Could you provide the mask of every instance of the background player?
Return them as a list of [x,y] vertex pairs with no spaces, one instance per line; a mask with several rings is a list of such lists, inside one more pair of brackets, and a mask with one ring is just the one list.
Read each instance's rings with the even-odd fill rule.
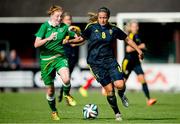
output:
[[118,107],[114,88],[118,88],[118,93],[120,97],[123,102],[128,104],[127,101],[126,97],[124,95],[124,86],[125,88],[123,76],[121,69],[116,59],[113,54],[113,50],[111,47],[111,42],[115,41],[117,39],[125,40],[128,44],[136,50],[139,54],[140,59],[144,58],[143,57],[143,53],[142,52],[134,42],[121,30],[115,26],[110,24],[108,21],[110,16],[110,11],[106,7],[102,7],[99,9],[97,14],[98,16],[97,22],[92,23],[87,25],[86,29],[85,30],[82,34],[83,38],[88,40],[88,52],[87,63],[89,64],[90,68],[94,75],[94,76],[99,83],[103,86],[107,93],[107,100],[108,102],[111,106],[115,114],[116,121],[117,120],[122,120],[121,115],[121,114]]
[[55,98],[54,78],[55,78],[56,72],[60,75],[63,82],[64,91],[66,94],[66,98],[70,101],[68,102],[73,102],[74,100],[70,94],[70,86],[71,86],[70,82],[68,64],[67,57],[65,56],[65,52],[62,44],[64,39],[67,34],[71,36],[72,37],[77,37],[75,33],[68,30],[68,26],[64,23],[60,23],[61,16],[63,12],[63,9],[59,6],[53,6],[49,9],[48,13],[50,17],[49,21],[43,23],[38,31],[35,35],[36,35],[36,39],[34,45],[35,48],[39,48],[40,50],[40,58],[41,74],[42,80],[43,80],[45,84],[47,89],[47,93],[46,97],[50,107],[52,111],[52,119],[55,120],[59,120],[58,111],[57,113]]
[[[147,99],[147,105],[150,106],[156,103],[156,99],[150,98],[149,89],[148,91],[148,86],[145,79],[144,73],[142,69],[140,60],[138,56],[138,53],[135,51],[136,50],[129,45],[126,45],[126,52],[125,57],[123,61],[122,67],[125,80],[127,80],[131,72],[133,71],[137,74],[138,80],[142,85],[142,89]],[[144,43],[143,43],[139,37],[138,33],[139,27],[138,22],[135,20],[131,20],[133,21],[128,22],[126,26],[126,30],[129,36],[129,38],[136,42],[136,45],[137,43],[139,49],[144,50],[146,48]]]
[[[64,47],[66,55],[68,59],[68,62],[70,74],[71,76],[71,72],[72,73],[75,66],[78,60],[78,51],[79,47],[75,47],[75,44],[73,47],[73,44],[64,44]],[[79,27],[70,25],[72,24],[72,15],[68,12],[64,12],[62,15],[62,22],[68,25],[69,26],[69,30],[74,32],[78,35],[80,35],[81,31]],[[63,97],[63,86],[60,91],[59,100],[57,101],[61,102]],[[68,105],[73,106],[77,105],[76,104],[75,100],[74,102],[68,102],[67,100]],[[69,40],[71,38],[68,36],[67,35],[65,39]],[[65,96],[66,98],[66,95]]]

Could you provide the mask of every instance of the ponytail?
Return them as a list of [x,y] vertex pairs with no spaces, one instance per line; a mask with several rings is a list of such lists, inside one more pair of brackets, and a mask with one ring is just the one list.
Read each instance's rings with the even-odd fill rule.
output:
[[88,12],[89,20],[90,23],[96,22],[98,18],[97,14],[92,12]]

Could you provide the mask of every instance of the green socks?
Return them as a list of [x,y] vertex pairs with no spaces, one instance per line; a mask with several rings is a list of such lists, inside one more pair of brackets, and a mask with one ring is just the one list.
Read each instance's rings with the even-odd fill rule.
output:
[[46,97],[49,105],[52,111],[55,112],[57,111],[56,106],[55,97],[53,96],[49,96],[47,95]]
[[70,94],[71,84],[69,83],[70,84],[65,85],[67,84],[63,84],[63,87],[64,95],[69,95]]

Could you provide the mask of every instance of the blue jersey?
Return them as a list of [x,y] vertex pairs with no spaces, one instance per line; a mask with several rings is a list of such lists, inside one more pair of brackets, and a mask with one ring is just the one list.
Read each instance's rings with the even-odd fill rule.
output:
[[115,26],[110,24],[105,25],[107,26],[102,26],[98,23],[92,23],[88,25],[87,26],[83,33],[82,34],[83,37],[88,40],[88,52],[87,63],[89,64],[93,64],[97,65],[102,64],[108,59],[110,58],[114,58],[113,50],[111,46],[111,43],[114,41],[116,41],[116,39],[125,40],[127,36],[122,30]]

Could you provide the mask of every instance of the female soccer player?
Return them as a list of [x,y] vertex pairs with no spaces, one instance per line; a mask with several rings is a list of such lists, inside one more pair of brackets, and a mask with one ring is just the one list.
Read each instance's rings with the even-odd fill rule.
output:
[[[71,87],[69,75],[68,63],[63,46],[63,40],[67,34],[72,37],[77,37],[75,33],[68,30],[68,26],[60,21],[63,10],[60,6],[53,6],[49,8],[48,14],[50,17],[49,21],[43,23],[38,31],[35,35],[36,35],[36,39],[34,45],[35,48],[39,48],[40,50],[40,59],[41,73],[42,79],[44,82],[47,88],[47,93],[46,97],[50,107],[52,111],[52,115],[51,115],[53,120],[59,120],[59,118],[55,103],[55,94],[54,81],[53,83],[56,73],[56,72],[60,75],[63,82],[63,86],[66,97],[69,102],[74,102],[74,100],[70,94],[70,85]],[[76,41],[77,38],[73,40]]]
[[[70,74],[71,76],[71,72],[72,73],[75,66],[78,60],[78,47],[72,46],[74,44],[65,44],[64,47],[66,55],[68,59],[68,62]],[[62,21],[63,23],[68,25],[69,26],[69,30],[74,32],[78,35],[80,35],[81,31],[79,27],[70,25],[72,24],[72,17],[70,13],[68,12],[64,12],[62,15]],[[61,102],[63,97],[63,86],[60,91],[59,100],[57,101]],[[68,102],[68,105],[73,106],[77,105],[76,104],[75,100],[73,103],[71,102],[66,101]],[[68,36],[66,36],[65,39],[70,39],[70,37]]]
[[[138,57],[138,53],[136,52],[134,48],[133,48],[129,45],[127,45],[126,48],[126,52],[125,57],[123,61],[122,68],[123,68],[123,72],[125,80],[127,80],[131,72],[134,71],[137,75],[139,82],[141,82],[142,86],[142,89],[147,99],[147,105],[150,106],[156,103],[156,99],[150,98],[149,89],[148,91],[148,86],[145,79],[143,69],[142,71],[141,63]],[[140,40],[138,33],[139,27],[138,22],[135,20],[131,20],[133,21],[128,22],[126,26],[126,30],[129,36],[129,38],[136,42],[136,45],[137,43],[139,49],[144,50],[146,48],[144,43]]]
[[87,39],[88,41],[88,54],[87,61],[93,74],[96,79],[103,87],[106,90],[107,94],[107,100],[108,102],[111,106],[115,114],[116,121],[117,120],[122,120],[121,115],[121,114],[118,107],[114,88],[118,88],[118,93],[122,100],[123,97],[124,99],[124,88],[125,86],[122,72],[120,67],[114,55],[113,54],[113,50],[111,47],[111,43],[117,39],[123,40],[138,52],[139,58],[141,59],[143,58],[143,54],[141,50],[138,47],[123,31],[115,26],[110,24],[108,21],[110,16],[110,12],[108,8],[104,7],[99,8],[97,14],[98,17],[96,22],[89,24],[88,24],[86,28],[82,34],[83,40]]
[[[88,95],[88,90],[90,86],[91,86],[95,79],[94,76],[90,76],[89,78],[88,76],[87,82],[86,80],[85,84],[82,85],[79,89],[80,94],[84,97],[87,97]],[[88,12],[89,19],[89,23],[92,23],[97,22],[97,18],[98,20],[97,16],[98,17],[97,14],[97,13],[92,12]],[[103,87],[102,89],[102,95],[106,96],[106,93]]]

